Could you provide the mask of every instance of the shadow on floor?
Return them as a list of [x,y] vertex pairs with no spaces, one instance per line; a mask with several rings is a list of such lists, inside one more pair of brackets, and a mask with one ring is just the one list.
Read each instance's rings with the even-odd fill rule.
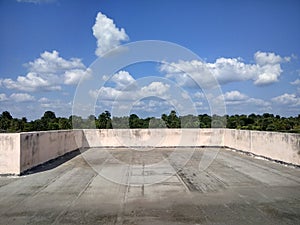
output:
[[20,176],[25,175],[27,175],[42,172],[53,169],[70,160],[84,152],[89,148],[85,148],[87,149],[78,149],[71,152],[65,154],[54,159],[52,159],[42,164],[36,166],[32,168],[21,173]]

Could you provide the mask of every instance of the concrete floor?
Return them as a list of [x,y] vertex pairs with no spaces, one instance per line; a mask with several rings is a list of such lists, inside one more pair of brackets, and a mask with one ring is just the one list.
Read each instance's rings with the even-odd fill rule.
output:
[[[300,169],[289,167],[272,162],[255,158],[226,149],[202,148],[195,149],[187,148],[178,149],[170,148],[149,150],[141,149],[112,149],[108,150],[93,148],[86,151],[61,164],[63,158],[32,171],[28,174],[20,177],[0,177],[0,224],[129,224],[225,224],[300,224]],[[201,170],[210,157],[215,158],[206,170]]]

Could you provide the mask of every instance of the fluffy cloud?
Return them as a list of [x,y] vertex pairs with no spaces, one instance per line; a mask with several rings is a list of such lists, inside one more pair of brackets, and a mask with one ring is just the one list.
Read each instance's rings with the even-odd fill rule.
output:
[[149,85],[144,87],[142,87],[140,92],[141,96],[163,96],[169,90],[170,86],[169,84],[165,84],[161,82],[153,82]]
[[97,40],[97,47],[96,52],[95,52],[97,56],[102,56],[107,52],[112,49],[118,46],[122,41],[126,41],[129,39],[128,36],[123,28],[120,29],[116,27],[113,20],[109,18],[105,15],[100,12],[99,12],[96,17],[96,21],[92,29],[93,30],[93,34]]
[[5,101],[9,100],[8,99],[5,93],[0,93],[0,102]]
[[23,102],[34,101],[35,99],[35,97],[26,93],[13,93],[8,97],[7,98],[6,94],[2,93],[0,95],[0,102],[3,101],[19,102]]
[[34,101],[35,99],[35,97],[26,93],[14,93],[10,95],[10,99],[16,102],[23,102]]
[[78,84],[79,81],[83,78],[87,78],[91,76],[91,71],[89,68],[85,70],[83,69],[73,69],[65,71],[64,76],[64,84],[70,85],[74,85]]
[[24,65],[28,68],[28,73],[24,76],[18,76],[16,80],[10,79],[11,78],[4,79],[0,79],[0,84],[5,87],[9,89],[13,89],[23,91],[27,91],[31,92],[38,91],[54,91],[61,90],[61,84],[76,84],[82,77],[86,77],[91,73],[78,58],[71,58],[69,61],[59,56],[59,52],[55,51],[50,52],[46,51],[41,54],[37,59]]
[[127,86],[131,84],[136,80],[126,71],[119,71],[118,73],[114,74],[110,80],[116,84],[116,88],[118,89],[122,89],[127,87]]
[[229,91],[231,92],[226,92],[224,95],[225,102],[226,101],[240,101],[248,99],[248,95],[247,97],[246,95],[241,93],[238,91]]
[[160,97],[164,99],[168,98],[167,92],[169,91],[170,85],[162,83],[163,82],[153,82],[149,84],[149,85],[137,88],[138,89],[130,89],[120,90],[116,88],[112,87],[103,87],[99,90],[90,90],[89,93],[91,97],[95,98],[99,97],[99,99],[104,100],[109,100],[128,101],[134,101],[143,98],[147,97],[152,96]]
[[290,61],[290,57],[286,57],[282,58],[281,56],[274,54],[276,53],[272,53],[262,52],[259,51],[255,53],[254,58],[257,64],[260,65],[275,64],[277,64],[283,61],[283,60],[288,61]]
[[172,62],[168,64],[164,63],[160,68],[160,71],[166,73],[166,76],[175,78],[179,85],[186,86],[195,86],[196,82],[202,86],[207,86],[215,84],[214,78],[221,84],[240,81],[253,80],[254,84],[259,86],[271,84],[277,82],[282,72],[281,63],[289,61],[290,57],[282,57],[274,53],[256,52],[254,56],[255,64],[248,64],[244,62],[239,58],[219,58],[213,63],[202,62],[198,60],[186,61]]
[[300,106],[300,98],[294,94],[290,94],[286,93],[285,94],[272,98],[272,101],[277,104],[288,105],[292,106],[292,107],[296,106]]
[[290,83],[293,85],[300,85],[300,79],[296,79],[296,80]]
[[98,98],[102,100],[114,100],[116,99],[124,101],[135,101],[135,100],[151,96],[161,97],[162,99],[168,98],[168,93],[170,90],[170,85],[166,83],[157,81],[153,81],[147,85],[141,85],[133,78],[129,72],[122,70],[112,76],[108,81],[106,77],[104,79],[114,85],[108,87],[106,86],[99,89],[101,90],[90,90],[89,95],[94,98]]
[[246,114],[250,112],[254,112],[259,113],[269,111],[273,108],[272,107],[271,103],[262,99],[253,98],[246,95],[236,90],[235,90],[224,93],[222,96],[219,96],[212,101],[216,101],[218,102],[222,101],[225,101],[226,109],[229,114]]

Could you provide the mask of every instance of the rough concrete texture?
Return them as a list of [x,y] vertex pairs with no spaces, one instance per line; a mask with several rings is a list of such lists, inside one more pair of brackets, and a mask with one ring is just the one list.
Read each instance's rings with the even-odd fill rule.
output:
[[54,159],[67,153],[76,150],[82,146],[82,135],[83,135],[81,130],[64,130],[60,131],[50,131],[36,132],[20,133],[20,152],[21,156],[20,167],[20,172],[25,171],[33,167],[46,162],[52,159]]
[[297,165],[300,165],[300,135],[298,134],[286,133],[257,131],[243,130],[226,129],[224,137],[224,145],[228,147],[233,148],[269,158]]
[[[261,160],[225,149],[207,148],[192,148],[122,149],[91,148],[60,165],[55,160],[57,166],[53,169],[51,164],[36,169],[29,174],[19,177],[0,177],[0,218],[1,224],[121,224],[127,225],[138,224],[246,224],[300,224],[300,177],[299,168],[294,168],[267,161]],[[210,165],[204,170],[199,170],[199,163],[204,156],[216,156]],[[192,151],[192,156],[184,167],[179,167],[182,158]],[[109,181],[113,177],[126,184],[124,185]],[[161,182],[151,184],[159,178]],[[152,166],[160,162],[160,166]]]
[[0,134],[0,174],[19,174],[20,172],[20,135],[18,134]]
[[224,146],[224,129],[85,129],[83,131],[85,142],[85,147],[99,147],[103,146],[118,147],[130,146],[141,147],[153,146],[158,147],[191,146]]

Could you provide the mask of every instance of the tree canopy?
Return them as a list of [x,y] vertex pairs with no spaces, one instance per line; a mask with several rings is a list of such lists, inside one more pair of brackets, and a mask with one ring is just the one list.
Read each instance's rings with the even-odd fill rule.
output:
[[141,128],[223,128],[255,130],[268,131],[291,132],[300,133],[300,114],[296,117],[282,117],[278,115],[274,115],[269,113],[265,113],[261,115],[254,114],[246,115],[227,115],[223,116],[202,114],[197,116],[193,115],[178,116],[176,111],[172,110],[169,114],[162,114],[160,118],[151,117],[141,118],[135,114],[131,114],[130,116],[116,117],[112,117],[110,111],[105,111],[96,117],[95,115],[91,115],[87,118],[83,118],[72,114],[69,118],[60,117],[56,117],[55,113],[51,111],[46,111],[41,118],[28,122],[26,118],[13,118],[9,112],[5,111],[0,114],[0,132],[24,132],[33,131],[56,130],[70,129],[74,128],[79,129],[87,129],[98,128],[98,129]]

